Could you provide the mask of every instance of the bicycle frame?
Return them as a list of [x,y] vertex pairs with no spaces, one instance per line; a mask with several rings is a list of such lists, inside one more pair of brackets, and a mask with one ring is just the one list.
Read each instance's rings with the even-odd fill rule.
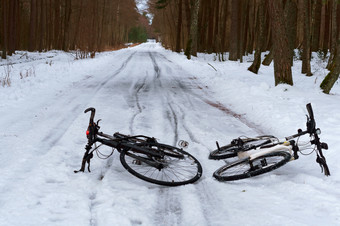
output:
[[[282,166],[291,160],[295,160],[299,158],[298,152],[303,153],[299,151],[306,148],[304,144],[298,143],[300,137],[308,134],[310,138],[309,144],[314,147],[313,152],[315,152],[317,157],[316,161],[320,166],[325,175],[329,176],[330,172],[322,152],[322,149],[328,149],[328,145],[326,143],[320,142],[319,135],[321,131],[318,127],[317,129],[311,104],[309,102],[306,106],[308,112],[306,125],[307,129],[303,132],[300,128],[296,134],[286,137],[284,142],[280,142],[279,140],[266,144],[252,145],[247,145],[247,140],[240,138],[232,140],[230,144],[223,147],[226,147],[225,153],[227,153],[229,147],[230,153],[236,153],[238,158],[236,161],[230,162],[226,165],[221,167],[214,172],[214,177],[222,181],[242,179],[268,172]],[[224,152],[217,144],[217,150],[212,153]],[[230,158],[236,156],[231,154],[229,156],[225,154],[226,158]],[[237,171],[237,169],[244,169],[241,167],[245,167],[246,171]],[[272,161],[269,166],[267,162],[267,159]],[[249,164],[249,173],[246,169]],[[257,138],[248,138],[250,140]],[[274,158],[278,156],[278,160]]]
[[[85,148],[85,151],[80,170],[74,172],[76,173],[85,171],[85,166],[88,162],[88,170],[90,173],[90,161],[93,157],[93,153],[96,149],[96,148],[91,151],[92,145],[98,142],[104,145],[114,148],[119,152],[126,149],[131,150],[136,153],[140,153],[153,158],[164,158],[164,153],[160,150],[155,151],[138,146],[143,144],[144,146],[151,145],[156,145],[157,142],[155,138],[142,135],[132,136],[128,136],[120,133],[116,133],[112,136],[99,131],[100,128],[98,124],[100,120],[97,121],[97,123],[94,122],[95,110],[94,108],[88,108],[83,112],[86,113],[91,110],[91,114],[88,128],[86,132],[88,142]],[[128,155],[138,160],[158,169],[162,169],[165,164],[157,162],[152,159],[149,159],[141,157],[129,152]],[[177,155],[175,156],[180,158],[183,156]]]
[[[181,148],[157,142],[155,138],[142,135],[132,136],[117,133],[110,135],[99,131],[100,128],[98,124],[100,120],[94,123],[95,109],[93,108],[87,108],[84,113],[91,111],[91,114],[88,127],[86,131],[87,141],[85,148],[85,152],[82,161],[80,170],[74,171],[76,173],[85,171],[86,163],[88,164],[88,170],[90,173],[90,161],[93,157],[95,152],[99,158],[106,159],[110,157],[115,149],[120,153],[120,161],[123,167],[131,174],[145,181],[160,185],[171,186],[178,186],[193,183],[201,177],[202,173],[202,166],[196,158]],[[101,153],[99,148],[103,145],[112,147],[112,152],[109,154],[105,154]],[[188,145],[186,141],[181,141],[183,147]]]
[[270,153],[282,151],[286,151],[290,153],[292,156],[292,152],[293,146],[288,142],[284,142],[284,143],[275,145],[267,148],[261,148],[261,147],[251,150],[246,151],[242,151],[238,152],[238,158],[250,158],[250,160],[253,160],[259,157]]

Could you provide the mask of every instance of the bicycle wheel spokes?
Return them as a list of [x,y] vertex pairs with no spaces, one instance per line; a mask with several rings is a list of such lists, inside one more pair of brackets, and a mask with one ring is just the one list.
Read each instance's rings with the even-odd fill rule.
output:
[[160,158],[156,158],[151,156],[147,156],[141,153],[133,153],[132,154],[130,150],[122,152],[120,157],[122,165],[132,174],[139,178],[147,181],[153,183],[162,185],[173,186],[181,185],[185,184],[192,183],[199,179],[202,173],[202,168],[200,164],[194,157],[187,153],[181,150],[177,150],[179,158],[172,155],[168,155],[165,153],[164,157]]
[[282,166],[290,160],[291,156],[288,152],[276,152],[275,153],[271,153],[257,158],[251,161],[250,162],[249,158],[239,160],[233,163],[224,166],[215,171],[213,175],[215,178],[221,181],[228,181],[242,179],[251,177],[265,173],[269,172]]

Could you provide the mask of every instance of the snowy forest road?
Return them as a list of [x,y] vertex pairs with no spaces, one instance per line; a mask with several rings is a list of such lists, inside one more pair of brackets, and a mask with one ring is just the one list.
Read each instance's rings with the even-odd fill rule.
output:
[[[91,225],[95,226],[118,225],[181,225],[185,226],[190,225],[283,225],[303,225],[304,219],[315,217],[303,207],[316,206],[313,201],[302,196],[303,192],[312,193],[318,192],[319,182],[316,178],[314,187],[290,182],[289,177],[295,173],[283,167],[270,175],[247,180],[225,183],[218,182],[212,177],[212,173],[226,162],[209,160],[208,155],[215,147],[215,140],[223,144],[240,135],[256,135],[266,133],[262,129],[222,104],[216,98],[216,93],[208,87],[192,72],[184,69],[180,63],[167,55],[168,52],[154,43],[146,43],[139,46],[107,54],[98,61],[88,60],[79,64],[85,68],[90,68],[80,79],[59,85],[56,89],[44,89],[26,97],[20,102],[0,109],[0,115],[7,115],[1,121],[1,125],[7,130],[2,134],[1,147],[4,151],[0,153],[2,161],[0,165],[0,225]],[[119,132],[134,135],[141,134],[156,137],[159,142],[175,145],[181,140],[189,141],[189,147],[185,150],[193,155],[202,163],[203,175],[196,183],[177,187],[167,187],[150,184],[129,174],[120,163],[117,151],[105,161],[94,156],[91,165],[92,172],[74,174],[73,170],[79,169],[86,142],[85,132],[90,116],[83,111],[90,106],[96,108],[96,119],[103,119],[100,123],[101,131],[108,133]],[[101,146],[101,152],[110,153],[111,149]],[[300,213],[295,219],[291,217],[295,210]],[[331,195],[320,198],[331,200],[335,197]],[[320,217],[320,221],[315,220],[315,225],[324,223]],[[339,194],[335,188],[332,194]],[[339,208],[338,204],[334,204],[334,209]]]
[[[12,151],[1,154],[3,162],[1,166],[2,175],[0,181],[1,201],[0,220],[8,225],[155,225],[218,225],[230,218],[225,201],[216,195],[216,189],[209,184],[213,181],[211,174],[218,164],[208,164],[207,156],[215,141],[214,133],[218,132],[221,138],[225,138],[225,127],[243,128],[243,132],[249,132],[247,126],[231,115],[227,114],[211,104],[216,102],[209,96],[208,90],[194,76],[166,57],[164,53],[154,50],[155,44],[150,43],[114,55],[103,74],[95,75],[89,74],[78,81],[74,82],[55,92],[42,93],[29,99],[25,109],[17,105],[9,106],[6,110],[13,113],[2,125],[7,128],[5,148]],[[187,151],[197,157],[204,167],[203,177],[195,184],[180,187],[170,188],[149,184],[134,177],[123,169],[116,154],[104,161],[96,158],[92,162],[92,173],[73,174],[73,170],[79,167],[86,142],[84,132],[89,116],[82,112],[88,107],[95,107],[97,111],[97,119],[102,118],[101,130],[105,132],[119,132],[131,134],[142,134],[158,138],[160,142],[176,145],[181,138],[191,143]],[[217,215],[216,208],[221,213]]]

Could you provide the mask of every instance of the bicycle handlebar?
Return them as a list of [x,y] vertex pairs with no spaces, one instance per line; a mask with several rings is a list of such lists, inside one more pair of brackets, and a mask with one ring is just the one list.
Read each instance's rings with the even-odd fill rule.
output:
[[309,114],[310,119],[314,120],[314,116],[311,104],[312,103],[308,103],[306,106],[307,110]]
[[314,117],[313,109],[312,108],[311,103],[308,103],[306,106],[309,116],[307,116],[307,130],[310,134],[314,134],[316,131],[316,123]]
[[95,108],[91,107],[89,108],[88,108],[83,112],[86,113],[90,111],[91,111],[91,114],[89,123],[92,124],[93,124],[94,120],[95,112]]
[[309,116],[309,118],[307,115],[307,131],[310,135],[314,137],[314,140],[311,141],[311,143],[316,145],[317,151],[317,157],[316,161],[320,166],[325,175],[328,176],[330,175],[330,172],[327,165],[325,157],[323,156],[322,149],[328,149],[328,145],[325,143],[321,143],[318,134],[320,134],[316,131],[320,129],[316,129],[316,123],[314,117],[313,109],[312,108],[311,103],[308,103],[306,106]]

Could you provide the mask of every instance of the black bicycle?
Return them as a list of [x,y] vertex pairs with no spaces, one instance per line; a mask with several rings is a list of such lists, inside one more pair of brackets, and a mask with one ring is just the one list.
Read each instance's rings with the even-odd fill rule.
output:
[[[88,129],[87,129],[86,133],[88,141],[85,150],[80,170],[74,172],[76,173],[85,171],[86,163],[88,164],[88,170],[90,173],[90,161],[93,157],[93,153],[96,152],[99,158],[103,156],[99,149],[100,145],[106,145],[112,148],[112,152],[104,157],[106,158],[111,157],[115,148],[120,154],[120,160],[125,169],[135,176],[143,180],[160,185],[171,186],[185,185],[196,181],[202,176],[202,166],[196,158],[181,148],[174,147],[166,144],[158,143],[155,138],[142,135],[132,136],[125,135],[120,133],[116,133],[112,136],[99,131],[99,119],[95,124],[94,120],[95,112],[95,108],[87,108],[84,113],[91,112]],[[183,146],[187,146],[187,142],[182,142]],[[101,144],[97,146],[97,142]]]
[[[329,176],[330,172],[325,158],[321,149],[328,149],[327,143],[320,142],[319,134],[320,135],[321,131],[318,127],[317,129],[311,104],[309,102],[306,106],[308,112],[306,125],[307,129],[303,132],[300,128],[297,134],[287,137],[282,141],[273,136],[261,136],[253,138],[241,137],[233,140],[230,144],[220,147],[216,141],[217,149],[211,152],[209,156],[210,159],[217,159],[238,157],[238,159],[221,167],[214,172],[213,176],[220,181],[229,181],[243,179],[266,173],[276,169],[282,166],[291,160],[295,160],[299,158],[299,153],[305,155],[315,152],[317,157],[316,161],[320,166],[325,175]],[[300,137],[307,134],[310,136],[310,141],[304,143],[299,141]],[[312,150],[308,153],[303,153],[302,150]]]

